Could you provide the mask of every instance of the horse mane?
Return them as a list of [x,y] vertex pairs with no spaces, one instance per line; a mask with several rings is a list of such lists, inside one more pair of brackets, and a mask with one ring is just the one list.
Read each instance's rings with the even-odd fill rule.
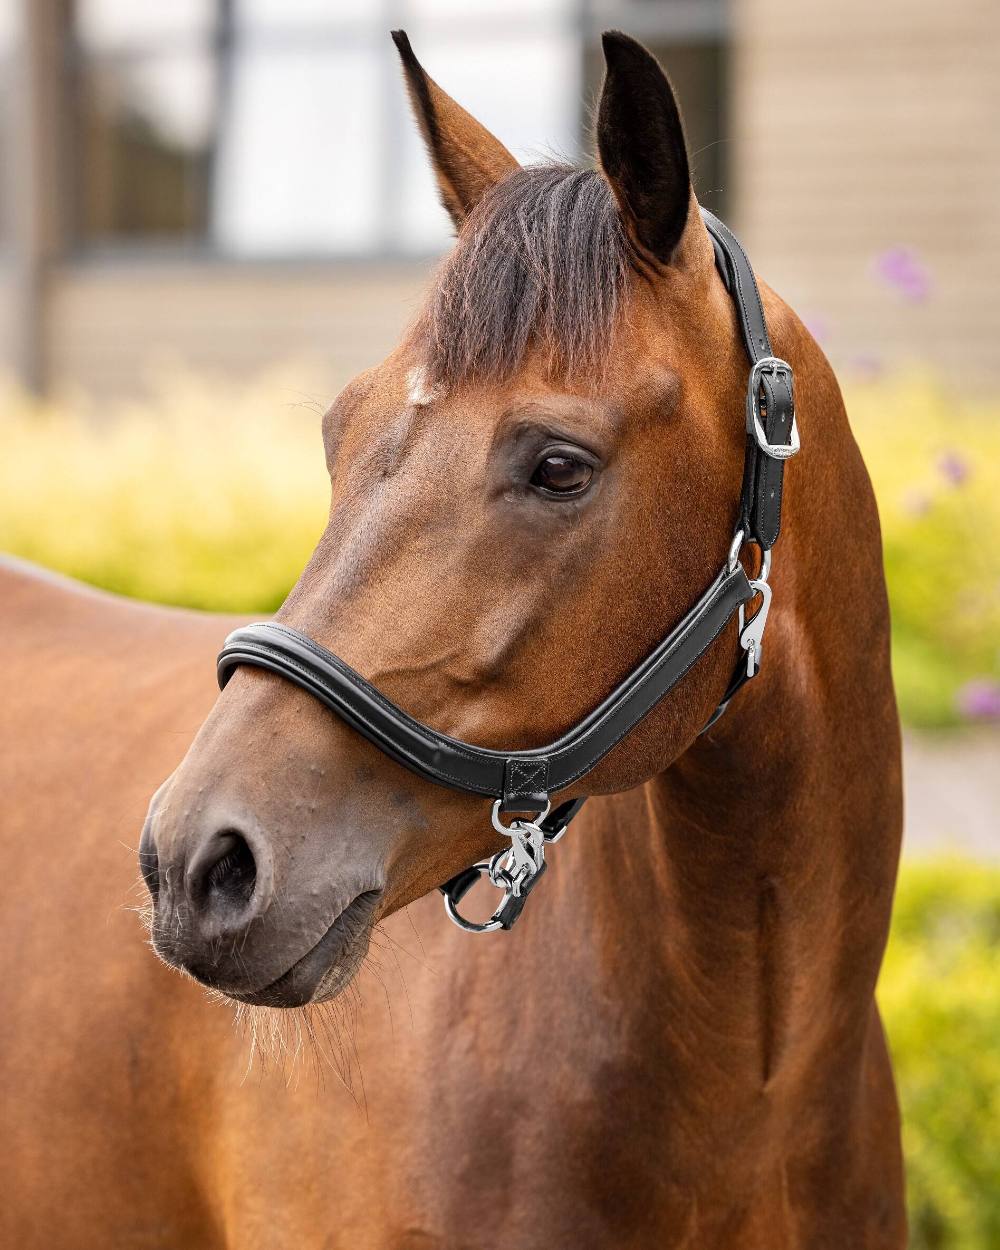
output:
[[500,381],[515,373],[530,348],[543,350],[549,372],[561,376],[602,369],[622,302],[629,262],[625,232],[611,187],[599,172],[553,163],[519,169],[492,187],[466,219],[455,247],[441,266],[421,321],[428,348],[427,373],[431,383],[448,385],[472,379]]

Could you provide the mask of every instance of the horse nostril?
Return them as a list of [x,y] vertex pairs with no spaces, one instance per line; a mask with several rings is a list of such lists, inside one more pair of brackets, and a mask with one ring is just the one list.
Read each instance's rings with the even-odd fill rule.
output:
[[235,830],[226,830],[214,839],[209,853],[203,858],[191,880],[192,900],[207,908],[227,907],[241,911],[252,897],[256,883],[257,871],[255,857],[243,836]]

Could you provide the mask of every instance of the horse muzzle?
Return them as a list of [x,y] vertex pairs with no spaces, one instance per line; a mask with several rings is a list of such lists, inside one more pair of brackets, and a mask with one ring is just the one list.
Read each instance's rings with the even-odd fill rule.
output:
[[[205,833],[176,803],[161,800],[162,790],[153,802],[140,842],[139,863],[152,900],[151,939],[154,950],[165,963],[235,1000],[256,1005],[296,1007],[332,997],[347,985],[364,959],[383,893],[379,872],[358,867],[322,875],[322,882],[338,881],[335,889],[297,882],[287,870],[294,859],[286,854],[281,859],[284,872],[276,869],[272,845],[250,821],[207,820]],[[184,826],[182,836],[174,823],[179,816]]]

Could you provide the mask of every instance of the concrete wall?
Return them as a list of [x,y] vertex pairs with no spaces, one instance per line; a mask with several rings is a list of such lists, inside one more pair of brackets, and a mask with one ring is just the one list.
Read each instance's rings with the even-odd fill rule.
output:
[[[809,320],[818,323],[834,361],[847,364],[872,354],[890,362],[916,357],[975,382],[1000,380],[1000,2],[988,0],[841,0],[836,4],[780,0],[735,0],[732,127],[735,220],[760,272]],[[873,258],[896,245],[911,248],[929,273],[931,287],[923,302],[910,302],[872,274]]]
[[62,267],[50,290],[46,335],[47,370],[51,387],[80,386],[99,395],[126,394],[139,388],[151,369],[174,360],[193,367],[245,375],[290,359],[309,360],[308,384],[337,391],[351,376],[377,362],[394,346],[407,322],[416,314],[429,272],[427,264],[384,264],[332,266],[228,265],[224,263],[146,263],[115,261]]
[[12,284],[5,265],[0,264],[0,370],[14,359],[15,350],[14,329],[14,319],[15,313]]

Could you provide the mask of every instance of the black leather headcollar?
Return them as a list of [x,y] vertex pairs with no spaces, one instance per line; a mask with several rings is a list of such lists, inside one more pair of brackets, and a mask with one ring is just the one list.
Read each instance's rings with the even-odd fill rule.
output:
[[[737,558],[742,541],[755,541],[765,554],[779,536],[783,461],[797,449],[790,366],[773,357],[756,280],[742,247],[728,229],[709,212],[701,210],[716,252],[716,262],[735,304],[738,321],[752,368],[746,411],[747,444],[736,541],[729,561],[691,610],[593,711],[554,743],[529,750],[501,751],[458,741],[411,717],[330,651],[287,625],[266,621],[232,632],[218,657],[218,680],[223,687],[238,666],[246,664],[269,670],[302,687],[388,755],[425,779],[451,788],[499,800],[503,812],[540,813],[547,810],[549,797],[586,775],[676,685],[740,609],[758,594],[760,583],[751,584]],[[746,650],[713,723],[737,689],[758,670],[760,629],[754,646],[741,639]],[[560,807],[550,818],[565,821],[579,809],[580,801]]]
[[[743,247],[722,221],[704,208],[700,211],[713,243],[719,271],[736,307],[738,324],[752,368],[746,411],[746,445],[738,527],[748,541],[754,541],[765,552],[777,541],[780,525],[784,461],[797,450],[798,442],[794,423],[793,380],[790,365],[774,357],[757,283]],[[764,442],[757,436],[760,429],[766,437]]]
[[596,709],[555,742],[537,749],[505,752],[463,743],[418,721],[388,699],[338,657],[298,631],[278,623],[259,623],[236,630],[228,639],[218,661],[219,682],[223,687],[237,666],[248,663],[277,673],[301,686],[391,757],[426,779],[451,788],[502,800],[502,811],[539,812],[545,808],[549,795],[562,790],[591,770],[680,679],[753,593],[741,565],[718,576],[695,607]]

